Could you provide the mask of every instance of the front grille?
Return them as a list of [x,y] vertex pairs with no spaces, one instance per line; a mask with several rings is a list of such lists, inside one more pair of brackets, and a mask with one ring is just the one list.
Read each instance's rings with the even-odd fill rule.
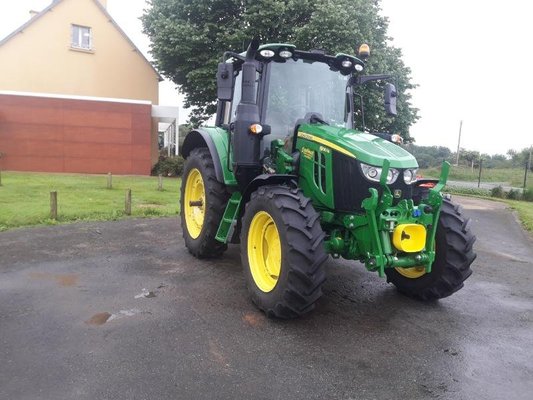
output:
[[[378,190],[380,197],[382,193],[379,183],[369,182],[363,175],[360,169],[359,162],[355,159],[335,151],[333,153],[333,176],[335,209],[342,212],[362,212],[362,201],[370,195],[368,188],[374,188]],[[394,184],[389,186],[392,193],[396,190],[401,190],[402,194],[400,198],[394,200],[395,204],[402,199],[408,199],[412,197],[412,186],[404,183],[403,176],[403,170],[399,170],[400,175]]]

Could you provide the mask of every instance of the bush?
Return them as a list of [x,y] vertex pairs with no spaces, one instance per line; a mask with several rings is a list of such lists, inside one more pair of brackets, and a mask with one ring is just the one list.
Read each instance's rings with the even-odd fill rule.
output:
[[507,194],[507,198],[511,200],[521,200],[522,198],[522,194],[520,190],[516,189],[511,189]]
[[451,186],[447,186],[446,189],[448,192],[459,195],[483,196],[486,197],[490,196],[490,192],[488,190],[475,188],[470,188]]
[[156,176],[160,174],[164,176],[181,176],[182,172],[183,172],[184,160],[181,156],[167,157],[169,156],[160,156],[159,160],[152,170],[152,175]]
[[522,197],[524,201],[533,202],[533,189],[524,189]]
[[505,192],[502,186],[498,186],[493,188],[490,190],[491,197],[504,198],[505,198]]

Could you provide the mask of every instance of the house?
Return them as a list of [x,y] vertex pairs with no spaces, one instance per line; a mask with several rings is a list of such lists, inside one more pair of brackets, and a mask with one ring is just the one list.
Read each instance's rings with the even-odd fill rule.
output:
[[0,152],[4,154],[0,161],[2,169],[59,172],[138,174],[148,174],[158,157],[157,120],[172,121],[175,115],[163,115],[157,110],[159,82],[162,78],[106,10],[106,0],[55,0],[39,13],[34,13],[29,21],[0,41]]

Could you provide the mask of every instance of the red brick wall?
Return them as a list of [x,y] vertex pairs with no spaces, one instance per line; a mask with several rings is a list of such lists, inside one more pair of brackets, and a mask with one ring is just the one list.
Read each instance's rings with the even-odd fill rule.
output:
[[4,154],[0,161],[3,170],[54,172],[132,174],[149,175],[151,168],[151,145],[154,140],[152,130],[151,105],[98,101],[37,97],[0,94],[0,152]]

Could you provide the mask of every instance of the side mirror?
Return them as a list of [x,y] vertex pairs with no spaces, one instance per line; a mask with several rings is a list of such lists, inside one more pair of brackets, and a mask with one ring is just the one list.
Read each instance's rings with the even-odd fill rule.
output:
[[217,77],[217,96],[219,100],[224,101],[230,101],[232,100],[234,85],[234,67],[232,63],[223,62],[218,64]]
[[396,105],[397,99],[397,93],[395,85],[390,83],[386,83],[385,88],[385,101],[384,99],[385,111],[386,111],[388,115],[392,115],[393,116],[397,115]]

